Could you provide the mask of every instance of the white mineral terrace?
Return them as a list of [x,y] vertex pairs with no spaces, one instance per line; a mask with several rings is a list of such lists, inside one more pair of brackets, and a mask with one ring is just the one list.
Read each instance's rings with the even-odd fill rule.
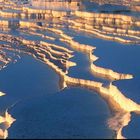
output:
[[[122,133],[122,129],[131,122],[131,112],[138,113],[140,112],[140,105],[125,96],[116,86],[112,84],[112,81],[119,80],[130,79],[134,78],[132,74],[128,74],[121,72],[117,72],[113,69],[105,68],[95,65],[95,61],[99,58],[93,54],[97,46],[92,46],[76,41],[74,37],[65,32],[63,29],[68,28],[76,33],[83,32],[93,36],[108,40],[116,41],[120,43],[135,44],[140,44],[140,32],[134,28],[140,28],[140,19],[126,15],[116,14],[108,14],[94,13],[78,11],[69,12],[48,10],[34,9],[30,7],[21,7],[20,9],[11,3],[15,9],[10,12],[5,9],[11,9],[10,4],[6,4],[0,12],[0,41],[3,41],[5,43],[0,44],[0,68],[2,69],[10,63],[15,61],[15,55],[20,56],[24,53],[32,56],[36,59],[39,60],[52,68],[59,76],[62,79],[60,84],[62,89],[68,87],[74,86],[76,87],[78,86],[95,91],[106,101],[113,112],[112,117],[108,119],[108,125],[116,134],[115,138],[124,138]],[[88,60],[90,64],[89,68],[92,75],[100,78],[104,78],[111,83],[107,86],[103,86],[104,83],[96,81],[82,79],[76,78],[69,76],[69,68],[77,65],[76,63],[71,61],[70,58],[75,57],[74,52],[78,51],[85,54],[88,56]],[[8,128],[14,123],[15,119],[6,110],[0,117],[0,124],[4,124],[4,129],[0,128],[0,138],[8,138]],[[21,35],[17,36],[18,35],[9,34],[7,31],[13,26],[22,34],[39,37],[41,39],[35,40],[27,39]],[[62,43],[69,46],[69,49],[62,45],[58,45],[54,43],[56,39]],[[51,32],[53,35],[47,35],[43,32]],[[6,95],[0,91],[0,96]],[[8,52],[14,55],[8,56]],[[35,19],[31,19],[34,14]],[[37,22],[41,21],[41,26]],[[53,22],[50,25],[49,21]],[[10,20],[8,19],[16,19],[14,20]],[[16,11],[18,8],[18,12]]]

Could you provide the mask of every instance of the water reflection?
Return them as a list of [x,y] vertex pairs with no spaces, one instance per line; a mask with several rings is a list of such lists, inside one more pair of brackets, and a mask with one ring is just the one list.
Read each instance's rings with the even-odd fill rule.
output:
[[[103,39],[115,41],[126,44],[140,44],[140,30],[138,30],[140,26],[140,19],[134,16],[121,14],[103,13],[92,12],[84,11],[78,11],[77,6],[79,7],[82,3],[81,1],[77,1],[77,3],[73,1],[69,2],[56,2],[57,8],[59,9],[54,9],[54,2],[49,2],[44,6],[41,2],[38,6],[43,8],[38,10],[37,4],[40,1],[33,1],[33,6],[26,6],[18,7],[13,3],[9,3],[5,2],[4,6],[0,12],[1,19],[0,22],[1,27],[0,36],[0,65],[1,69],[5,68],[8,64],[12,62],[16,62],[18,57],[21,57],[21,54],[27,54],[44,63],[51,67],[60,77],[59,84],[61,89],[68,87],[77,86],[96,91],[108,104],[112,112],[112,117],[108,119],[108,124],[111,129],[116,132],[115,138],[124,138],[122,135],[122,130],[124,126],[128,125],[131,119],[131,111],[136,113],[140,112],[140,105],[131,100],[123,95],[123,94],[112,82],[117,80],[130,79],[134,78],[132,74],[126,74],[122,72],[117,72],[114,70],[97,66],[93,63],[99,58],[93,54],[96,47],[84,44],[75,40],[73,36],[69,35],[66,31],[66,28],[77,33],[82,32],[86,33],[93,36]],[[69,76],[69,68],[77,65],[76,63],[71,61],[70,58],[75,57],[74,52],[78,51],[86,54],[90,63],[91,74],[99,78],[103,78],[107,80],[109,84],[105,86],[103,82],[77,78]],[[8,134],[7,130],[15,120],[11,116],[6,110],[4,115],[2,115],[0,119],[0,123],[7,122],[8,118],[9,125],[4,130],[0,128],[0,134],[2,138],[7,138]],[[18,31],[20,34],[13,34],[11,30]],[[60,41],[63,45],[59,45],[55,42]],[[52,33],[51,35],[45,33]],[[46,8],[47,5],[50,9]],[[64,46],[68,46],[68,48]],[[50,3],[52,6],[51,8]]]

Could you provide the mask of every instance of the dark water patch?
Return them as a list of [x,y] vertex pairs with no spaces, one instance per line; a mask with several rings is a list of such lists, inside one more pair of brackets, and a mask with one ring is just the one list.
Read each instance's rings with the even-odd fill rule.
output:
[[31,97],[37,94],[49,94],[57,92],[59,89],[58,81],[58,77],[53,70],[46,65],[36,60],[30,56],[24,55],[22,55],[22,57],[17,63],[13,64],[11,64],[0,72],[0,83],[1,81],[0,87],[0,91],[2,91],[6,93],[6,95],[0,98],[0,107],[3,111],[3,108],[6,108],[16,102],[29,97],[31,96]]
[[136,114],[133,113],[132,115],[132,119],[128,126],[124,128],[123,133],[128,139],[136,139],[140,138],[140,132],[139,134],[140,130],[140,124],[139,126],[140,122],[140,115]]
[[76,88],[69,88],[57,93],[57,94],[36,96],[36,98],[31,98],[22,102],[16,106],[10,111],[17,120],[12,126],[9,130],[9,138],[83,138],[112,138],[112,131],[108,128],[106,123],[107,119],[110,115],[108,108],[106,104],[98,95],[84,89]]

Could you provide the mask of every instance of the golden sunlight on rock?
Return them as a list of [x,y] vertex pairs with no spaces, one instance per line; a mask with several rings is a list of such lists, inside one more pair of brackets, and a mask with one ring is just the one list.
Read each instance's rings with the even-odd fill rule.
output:
[[[61,2],[49,1],[45,3],[38,0],[33,0],[32,5],[28,4],[21,4],[21,6],[12,1],[0,1],[4,6],[0,8],[0,42],[1,40],[0,49],[0,70],[8,66],[8,64],[17,62],[20,57],[24,54],[29,55],[47,65],[55,71],[58,75],[60,80],[59,79],[60,90],[69,87],[82,87],[94,91],[102,97],[107,103],[112,112],[111,116],[108,120],[108,127],[115,132],[114,138],[120,139],[124,139],[122,132],[123,128],[128,125],[131,120],[131,112],[137,113],[140,112],[140,105],[131,99],[127,98],[119,89],[120,88],[116,86],[111,82],[122,80],[133,79],[133,74],[119,72],[114,69],[96,65],[94,61],[100,60],[99,56],[94,55],[94,51],[99,47],[83,43],[82,38],[80,42],[76,40],[76,36],[83,34],[91,37],[100,39],[107,40],[124,44],[140,44],[140,31],[136,29],[140,28],[140,17],[119,13],[103,13],[99,12],[83,11],[86,8],[80,0],[76,2],[72,1]],[[77,78],[70,76],[70,71],[68,70],[72,67],[76,67],[79,65],[71,58],[75,58],[77,52],[86,55],[89,63],[88,69],[91,75],[100,79],[105,79],[109,84],[105,86],[103,81],[90,80],[82,78]],[[5,114],[0,116],[0,123],[5,127],[0,129],[0,138],[4,139],[8,137],[8,128],[16,121],[6,109]],[[100,4],[109,3],[109,1],[101,1]],[[0,91],[0,97],[6,94]],[[100,3],[95,0],[91,0],[91,2]],[[15,29],[17,33],[10,33]],[[134,10],[134,5],[129,8]]]
[[0,124],[4,125],[3,126],[3,128],[0,128],[0,138],[2,139],[6,139],[8,136],[8,128],[12,125],[15,120],[8,112],[7,109],[2,117],[1,115],[0,118]]
[[6,93],[0,92],[0,96],[4,96],[5,94]]

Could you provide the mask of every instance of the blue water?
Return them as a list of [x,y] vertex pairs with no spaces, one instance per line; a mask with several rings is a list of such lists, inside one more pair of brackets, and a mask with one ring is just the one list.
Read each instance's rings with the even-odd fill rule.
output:
[[[61,92],[50,95],[37,96],[22,102],[18,105],[13,108],[10,112],[15,116],[17,120],[9,130],[9,138],[83,138],[81,139],[88,138],[112,138],[112,131],[107,128],[106,124],[107,118],[109,115],[108,109],[105,102],[102,100],[94,93],[82,89],[78,89],[70,88],[72,89],[67,89]],[[96,106],[100,106],[97,111]],[[101,134],[102,131],[102,136]]]
[[[16,120],[8,130],[9,135],[8,138],[48,138],[73,138],[71,139],[80,138],[84,139],[93,138],[114,138],[114,133],[107,125],[108,118],[111,117],[111,112],[108,105],[96,92],[77,87],[71,87],[63,89],[59,88],[60,77],[47,65],[39,61],[28,55],[22,54],[20,59],[15,64],[11,63],[6,68],[1,70],[0,75],[0,91],[5,92],[7,95],[0,98],[0,113],[4,112],[8,108],[10,113]],[[94,63],[98,66],[111,69],[120,73],[127,73],[132,74],[135,78],[128,80],[119,80],[112,83],[117,86],[124,95],[138,103],[140,103],[140,69],[139,65],[140,55],[140,45],[131,44],[131,45],[122,44],[117,42],[100,39],[94,35],[70,29],[67,24],[59,22],[62,24],[66,24],[62,30],[67,34],[74,37],[74,40],[80,43],[95,46],[97,49],[93,52],[99,59]],[[70,47],[71,46],[60,41],[60,35],[47,31],[41,31],[37,30],[37,32],[45,34],[49,36],[55,37],[56,41],[49,40],[35,35],[31,35],[27,33],[22,33],[18,30],[13,29],[7,33],[10,34],[23,37],[29,40],[42,40],[54,44],[60,45],[74,51],[74,57],[69,60],[76,62],[77,66],[71,67],[68,74],[71,77],[97,81],[104,83],[108,83],[108,81],[94,76],[90,71],[90,64],[89,59],[86,54],[75,50]],[[105,5],[101,6],[98,4],[89,5],[92,4],[84,1],[87,7],[84,10],[92,12],[100,12],[102,11],[111,12],[120,8],[123,12],[119,11],[117,12],[120,13],[137,16],[139,16],[139,12],[128,11],[127,7],[125,7],[126,12],[123,11],[124,6],[119,6]],[[140,138],[140,125],[139,127],[140,120],[140,116],[136,114],[132,113],[132,122],[122,130],[123,134],[126,138]],[[45,21],[49,23],[50,27],[53,25],[53,19]],[[139,29],[139,27],[129,26],[126,28],[135,29]],[[2,40],[0,44],[6,44]],[[115,24],[114,26],[120,26]]]
[[32,58],[31,56],[23,55],[23,56],[17,63],[13,64],[11,64],[6,68],[2,70],[1,69],[0,78],[1,85],[0,83],[0,90],[6,93],[6,96],[1,97],[0,106],[3,110],[4,109],[3,106],[5,106],[5,108],[9,107],[13,104],[27,98],[38,95],[43,94],[50,94],[55,92],[59,90],[59,87],[58,82],[59,78],[57,74],[55,74],[53,70],[46,65]]
[[[80,88],[67,88],[62,91],[59,90],[58,83],[58,76],[48,66],[41,63],[41,62],[34,60],[32,57],[24,55],[22,59],[15,64],[11,65],[6,69],[2,70],[1,74],[1,82],[0,89],[8,94],[6,96],[1,98],[1,102],[0,103],[5,105],[6,107],[16,103],[13,107],[9,109],[10,113],[16,118],[16,122],[9,128],[9,138],[105,138],[112,138],[113,132],[107,127],[107,120],[110,115],[110,112],[107,105],[105,101],[100,98],[96,93]],[[6,102],[8,99],[8,103]],[[98,109],[96,108],[98,105]]]
[[139,115],[135,114],[132,114],[132,120],[129,125],[130,126],[128,126],[125,128],[124,128],[123,132],[125,136],[127,136],[128,139],[138,139],[140,136],[140,135],[139,131],[140,133],[139,128],[140,119]]

